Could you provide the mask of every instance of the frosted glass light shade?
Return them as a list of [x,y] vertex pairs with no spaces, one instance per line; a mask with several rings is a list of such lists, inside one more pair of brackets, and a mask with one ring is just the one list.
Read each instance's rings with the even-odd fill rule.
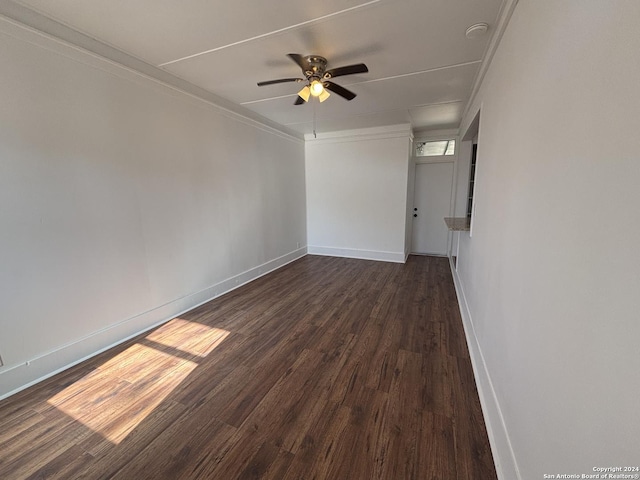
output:
[[305,86],[303,89],[298,92],[298,96],[302,98],[307,103],[310,97],[311,91],[309,87],[310,86]]
[[323,92],[318,96],[319,100],[321,103],[325,101],[328,97],[329,99],[330,93],[325,89],[323,89]]

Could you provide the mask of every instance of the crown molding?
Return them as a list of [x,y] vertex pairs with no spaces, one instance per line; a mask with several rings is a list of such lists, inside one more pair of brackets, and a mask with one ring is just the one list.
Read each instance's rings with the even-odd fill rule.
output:
[[424,140],[447,139],[456,138],[459,134],[459,129],[455,128],[451,128],[449,129],[439,129],[435,130],[429,129],[415,129],[413,133],[414,133],[414,137],[418,140]]
[[0,0],[0,18],[4,17],[6,22],[30,31],[56,42],[105,60],[178,91],[205,102],[227,116],[261,129],[298,142],[304,141],[302,134],[279,124],[248,109],[216,95],[209,91],[190,83],[185,80],[114,47],[101,42],[12,0]]
[[413,139],[413,134],[411,128],[411,124],[404,124],[356,129],[317,133],[317,137],[312,134],[305,134],[305,142],[309,144],[346,142],[390,138],[402,138]]
[[464,121],[475,99],[501,40],[510,20],[514,10],[517,5],[519,0],[503,0],[502,4],[495,23],[495,29],[484,55],[481,65],[475,78],[470,96],[463,110],[461,118]]

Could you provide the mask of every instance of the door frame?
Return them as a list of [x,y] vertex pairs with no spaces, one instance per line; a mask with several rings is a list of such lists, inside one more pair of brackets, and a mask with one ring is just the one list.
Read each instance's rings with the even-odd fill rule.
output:
[[[457,184],[456,180],[458,172],[458,154],[460,146],[460,139],[457,131],[448,135],[444,131],[436,135],[430,135],[426,134],[415,138],[412,147],[412,153],[414,168],[421,164],[444,163],[453,163],[453,171],[451,181],[451,193],[449,201],[449,217],[454,216],[456,199]],[[454,155],[430,156],[416,156],[416,144],[420,142],[445,141],[443,140],[455,140]],[[452,246],[452,232],[448,230],[447,239],[447,252],[444,256],[448,256]],[[410,253],[414,255],[422,255],[419,253],[415,253],[413,246],[413,235],[411,235],[411,242]],[[415,206],[416,188],[414,184],[414,188],[411,211]],[[414,183],[416,175],[414,173]]]

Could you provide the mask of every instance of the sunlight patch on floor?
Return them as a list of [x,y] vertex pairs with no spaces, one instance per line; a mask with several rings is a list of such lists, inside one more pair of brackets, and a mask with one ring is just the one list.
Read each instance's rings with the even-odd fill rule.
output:
[[209,327],[205,325],[176,318],[156,330],[146,337],[147,339],[182,351],[190,354],[199,356],[204,358],[212,351],[229,335],[228,331],[216,328]]
[[[199,362],[224,341],[230,332],[177,318],[148,334],[142,341],[133,345],[109,360],[92,372],[49,399],[48,403],[117,445],[134,429],[198,366]],[[163,348],[153,348],[154,343]]]

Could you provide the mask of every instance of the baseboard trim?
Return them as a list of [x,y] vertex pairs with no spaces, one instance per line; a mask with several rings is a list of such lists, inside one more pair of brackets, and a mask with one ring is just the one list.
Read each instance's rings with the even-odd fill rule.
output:
[[42,354],[23,363],[11,366],[5,366],[0,372],[0,400],[4,399],[126,341],[159,326],[180,315],[286,265],[306,255],[307,248],[303,247],[233,276],[223,281],[150,310],[110,325],[83,338]]
[[395,252],[377,251],[354,249],[341,248],[317,246],[307,246],[308,254],[315,255],[341,257],[359,259],[371,260],[398,263],[405,263],[405,257],[404,252]]
[[482,351],[476,335],[472,318],[461,281],[451,258],[449,258],[451,270],[468,347],[470,355],[476,384],[489,439],[497,474],[499,480],[522,480],[504,419]]

